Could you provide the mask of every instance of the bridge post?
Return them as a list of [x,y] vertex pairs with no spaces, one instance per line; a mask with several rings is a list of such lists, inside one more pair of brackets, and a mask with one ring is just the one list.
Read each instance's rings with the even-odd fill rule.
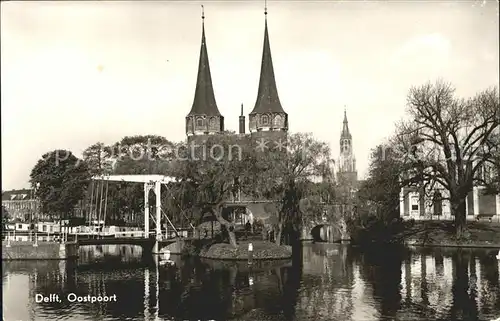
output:
[[162,237],[161,226],[161,183],[159,182],[155,182],[155,186],[156,206],[156,241],[153,250],[153,254],[159,254],[160,246],[160,242]]
[[149,194],[150,188],[148,183],[144,183],[144,226],[145,224],[144,231],[144,236],[145,238],[149,238]]

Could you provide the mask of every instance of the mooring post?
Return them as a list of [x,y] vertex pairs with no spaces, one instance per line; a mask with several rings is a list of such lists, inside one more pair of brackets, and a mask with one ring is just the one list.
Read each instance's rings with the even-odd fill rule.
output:
[[250,266],[253,262],[253,245],[254,244],[250,243],[248,245],[248,263]]

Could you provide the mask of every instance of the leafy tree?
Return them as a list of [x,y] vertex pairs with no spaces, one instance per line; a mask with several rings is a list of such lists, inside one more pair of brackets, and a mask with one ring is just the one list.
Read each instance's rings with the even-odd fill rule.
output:
[[52,217],[60,219],[66,219],[72,214],[76,204],[80,201],[89,182],[90,174],[87,166],[85,162],[75,156],[69,150],[54,150],[54,151],[44,154],[31,171],[30,178],[30,184],[37,187],[35,191],[36,197],[41,201],[41,208],[43,213],[49,213]]
[[11,218],[11,216],[6,207],[2,205],[2,230],[6,230],[6,226]]
[[[174,144],[162,136],[152,135],[139,136],[127,136],[110,146],[106,146],[102,143],[97,143],[87,148],[84,154],[85,159],[89,166],[90,172],[94,175],[111,174],[117,175],[140,174],[164,174],[172,157],[174,149]],[[120,221],[125,213],[139,213],[143,212],[144,202],[143,186],[140,184],[110,182],[108,188],[107,219],[114,221]],[[97,198],[95,190],[93,195],[91,195],[92,188],[89,188],[85,199],[89,200],[93,197],[94,203]],[[154,196],[152,192],[150,195],[150,204],[154,204]],[[99,184],[94,183],[94,190]]]
[[379,218],[385,221],[391,221],[400,216],[399,207],[399,203],[401,167],[397,159],[393,158],[392,150],[389,146],[379,145],[372,152],[372,158],[370,164],[368,177],[361,185],[357,194],[359,209],[361,210],[369,208],[373,210],[375,215]]
[[139,135],[137,136],[126,136],[116,143],[109,147],[110,158],[117,161],[115,172],[127,174],[158,174],[165,170],[164,165],[173,159],[176,145],[164,137],[155,135]]
[[397,240],[405,225],[400,218],[399,205],[399,197],[401,185],[400,178],[402,169],[398,158],[394,154],[393,150],[388,145],[379,145],[373,150],[367,179],[361,185],[357,193],[356,205],[357,207],[357,215],[350,217],[347,221],[347,225],[353,242],[360,244],[379,243],[389,243]]
[[212,213],[218,222],[227,230],[231,245],[236,246],[236,238],[234,232],[234,222],[230,222],[223,214],[225,203],[229,198],[234,186],[235,178],[240,177],[245,180],[254,173],[254,155],[247,137],[241,137],[228,133],[209,137],[204,141],[190,144],[179,150],[178,159],[171,168],[169,174],[180,179],[174,191],[178,206],[186,206],[184,213],[191,210],[191,218],[200,217],[207,212]]
[[97,142],[84,150],[83,155],[83,160],[86,162],[90,172],[93,175],[99,175],[108,174],[112,172],[111,149],[101,142]]
[[286,152],[271,150],[258,153],[256,158],[257,160],[254,172],[243,185],[250,188],[250,192],[257,196],[275,200],[278,202],[279,206],[276,229],[276,241],[279,245],[283,241],[289,244],[299,241],[302,222],[302,213],[299,202],[307,195],[308,188],[313,177],[325,177],[326,163],[330,162],[330,150],[326,143],[315,140],[311,134],[296,133],[288,136],[286,143]]
[[460,99],[455,96],[453,87],[449,84],[440,81],[434,84],[428,84],[418,87],[411,88],[408,97],[407,111],[410,118],[399,125],[392,144],[400,149],[400,160],[405,166],[403,177],[403,184],[420,186],[424,191],[437,184],[445,189],[451,205],[451,212],[455,219],[456,235],[459,240],[466,235],[465,199],[475,184],[491,184],[480,177],[479,172],[485,165],[494,166],[500,144],[500,137],[498,133],[500,118],[499,96],[497,88],[488,89],[479,93],[474,97],[466,99]]

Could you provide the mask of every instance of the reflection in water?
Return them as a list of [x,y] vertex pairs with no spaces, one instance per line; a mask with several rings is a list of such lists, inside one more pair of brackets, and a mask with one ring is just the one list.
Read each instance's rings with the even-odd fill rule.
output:
[[[5,320],[228,320],[437,320],[489,320],[500,316],[499,266],[495,251],[477,250],[436,249],[406,250],[397,247],[364,253],[347,246],[332,244],[306,244],[303,248],[303,265],[298,267],[288,262],[256,263],[250,269],[246,262],[238,263],[204,260],[182,260],[175,256],[176,267],[159,266],[152,258],[145,262],[140,247],[115,246],[81,247],[78,262],[57,261],[3,262],[3,315]],[[67,302],[66,297],[70,292],[80,296],[117,294],[117,302]],[[35,302],[35,294],[58,294],[63,302]]]

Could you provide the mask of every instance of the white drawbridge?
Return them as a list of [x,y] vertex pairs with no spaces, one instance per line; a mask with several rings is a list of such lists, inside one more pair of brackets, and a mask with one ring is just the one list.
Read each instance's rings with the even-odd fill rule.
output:
[[[150,218],[149,207],[149,194],[151,190],[154,190],[156,201],[156,216],[153,220],[155,224],[156,236],[156,241],[153,249],[153,253],[159,253],[159,243],[162,239],[161,224],[161,216],[162,212],[161,199],[161,184],[167,185],[169,183],[175,182],[179,181],[175,177],[160,175],[103,175],[101,176],[95,176],[91,179],[96,181],[117,182],[123,182],[140,183],[144,184],[144,237],[148,238],[150,234],[149,228],[150,226],[149,222]],[[167,216],[167,220],[175,231],[175,227]]]

